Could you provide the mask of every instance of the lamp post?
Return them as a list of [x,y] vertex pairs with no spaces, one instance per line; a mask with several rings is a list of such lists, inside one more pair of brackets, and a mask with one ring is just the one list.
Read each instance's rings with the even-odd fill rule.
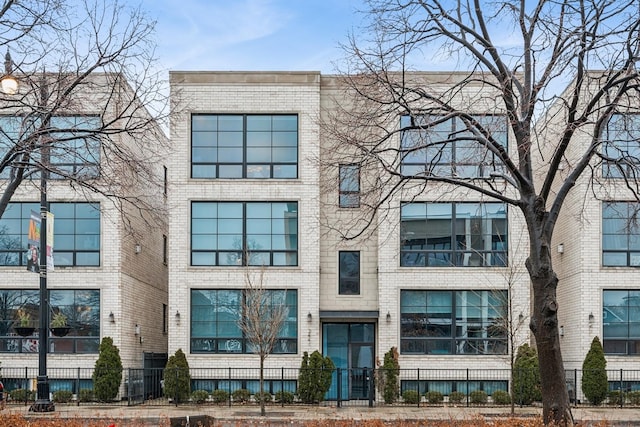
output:
[[[38,337],[39,337],[38,356],[37,397],[35,402],[28,411],[37,412],[51,412],[55,410],[55,406],[49,397],[50,391],[47,373],[47,360],[49,325],[49,308],[47,285],[47,217],[48,213],[47,186],[49,155],[47,144],[42,144],[41,160],[42,164],[40,175],[40,213],[41,217],[40,238],[39,273],[39,295],[40,299]],[[13,64],[8,50],[5,56],[5,73],[0,80],[0,87],[5,94],[12,95],[18,92],[18,81],[12,72]],[[48,91],[44,75],[40,87],[39,107],[43,107],[48,96]]]

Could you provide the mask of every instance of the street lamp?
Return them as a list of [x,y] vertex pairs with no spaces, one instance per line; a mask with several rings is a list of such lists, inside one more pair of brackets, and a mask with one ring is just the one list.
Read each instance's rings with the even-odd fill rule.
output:
[[[38,357],[37,398],[35,403],[28,409],[33,412],[51,412],[55,410],[55,406],[49,397],[50,391],[47,373],[47,358],[49,323],[47,280],[47,216],[48,212],[47,189],[48,170],[46,166],[49,162],[49,151],[44,143],[42,150],[42,156],[41,161],[43,165],[40,175],[40,212],[41,216],[39,270],[39,293],[40,299],[38,337],[39,335]],[[18,92],[18,81],[13,74],[13,64],[8,50],[5,56],[5,73],[0,80],[0,88],[6,95],[12,95]],[[40,88],[40,106],[44,106],[48,93],[44,76]]]

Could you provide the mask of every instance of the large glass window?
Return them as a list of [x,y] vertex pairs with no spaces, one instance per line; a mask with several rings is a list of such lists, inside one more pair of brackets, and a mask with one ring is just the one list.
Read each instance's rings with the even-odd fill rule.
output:
[[294,202],[193,202],[191,212],[191,264],[198,266],[238,266],[243,265],[266,266],[296,266],[298,262],[298,204]]
[[631,202],[607,202],[603,204],[602,223],[602,261],[604,266],[623,266],[640,267],[640,224],[638,221],[638,215],[640,211],[640,204]]
[[[49,290],[50,314],[61,313],[66,317],[68,326],[71,328],[69,334],[64,337],[49,336],[49,353],[98,353],[100,334],[100,290]],[[0,352],[19,353],[37,353],[39,344],[38,333],[40,299],[38,290],[16,290],[0,289]],[[23,337],[18,335],[14,329],[20,317],[25,314],[29,315],[32,326],[36,328],[32,336]]]
[[360,295],[360,251],[339,251],[339,295]]
[[194,114],[191,118],[191,174],[193,178],[296,178],[298,157],[298,115],[240,115]]
[[401,353],[406,354],[506,354],[508,348],[506,323],[508,308],[507,290],[491,290],[475,291],[471,290],[457,291],[433,290],[401,290]]
[[602,154],[603,156],[603,172],[604,176],[612,178],[617,178],[625,176],[631,177],[636,176],[640,167],[640,114],[614,114],[609,121],[607,125],[607,133],[606,140],[603,144]]
[[[56,267],[75,266],[100,266],[100,207],[98,203],[65,203],[51,202],[50,209],[54,216],[54,262]],[[0,266],[26,266],[28,259],[28,230],[31,211],[40,212],[40,203],[9,203],[8,207],[0,220]]]
[[[250,343],[244,336],[238,324],[240,317],[244,315],[242,302],[244,297],[244,290],[214,290],[192,289],[191,294],[191,353],[252,353]],[[297,329],[298,325],[297,290],[269,290],[271,305],[284,305],[286,309],[286,319],[280,330],[278,339],[271,353],[290,354],[297,353]]]
[[495,266],[506,266],[508,261],[507,216],[505,203],[419,203],[404,203],[401,208],[401,248],[401,267]]
[[636,355],[640,354],[640,290],[603,290],[603,348],[605,353],[609,354]]
[[[95,178],[99,176],[99,171],[101,144],[95,130],[101,128],[100,117],[96,116],[55,116],[50,119],[50,124],[46,128],[46,141],[49,152],[49,164],[51,172],[48,178],[59,179],[69,176],[80,178]],[[39,124],[19,116],[0,116],[0,157],[17,145],[24,144],[38,129]],[[31,156],[36,161],[40,161],[41,152],[37,149]],[[0,178],[9,178],[10,169],[5,169],[0,176]]]
[[403,130],[401,138],[401,173],[406,176],[453,176],[461,178],[467,178],[490,177],[491,173],[499,172],[504,169],[501,162],[495,154],[486,148],[486,143],[480,142],[488,140],[489,136],[497,143],[507,148],[507,121],[504,116],[494,115],[472,116],[479,125],[471,131],[460,118],[445,119],[440,116],[421,116],[417,117],[401,116],[401,126]]
[[360,169],[358,165],[339,165],[339,206],[343,208],[357,208],[360,204]]

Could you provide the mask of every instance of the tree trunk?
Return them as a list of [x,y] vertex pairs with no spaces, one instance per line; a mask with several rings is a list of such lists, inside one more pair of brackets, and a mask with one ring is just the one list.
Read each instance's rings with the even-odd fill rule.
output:
[[574,424],[567,390],[565,372],[560,347],[560,340],[558,329],[556,289],[558,281],[557,276],[550,266],[550,260],[546,262],[537,262],[533,264],[549,266],[548,268],[540,268],[534,271],[530,268],[532,264],[529,259],[527,264],[532,282],[533,290],[533,308],[531,316],[530,328],[536,339],[536,345],[538,353],[543,405],[543,420],[546,425],[552,423],[563,426]]
[[260,371],[259,376],[260,376],[259,380],[260,398],[260,408],[261,416],[265,416],[266,414],[265,402],[264,395],[264,364],[265,358],[261,354],[260,359]]

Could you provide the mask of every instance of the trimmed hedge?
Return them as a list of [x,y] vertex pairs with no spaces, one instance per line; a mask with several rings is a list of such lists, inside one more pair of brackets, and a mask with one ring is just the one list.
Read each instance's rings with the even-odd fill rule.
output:
[[418,404],[420,400],[420,395],[418,391],[414,390],[405,390],[402,394],[402,396],[404,403],[411,404]]
[[466,396],[465,396],[464,392],[454,391],[449,394],[448,399],[449,403],[459,404],[463,402]]
[[471,392],[470,392],[469,396],[470,400],[470,403],[475,404],[486,404],[488,401],[488,396],[486,392],[482,390],[475,390]]

